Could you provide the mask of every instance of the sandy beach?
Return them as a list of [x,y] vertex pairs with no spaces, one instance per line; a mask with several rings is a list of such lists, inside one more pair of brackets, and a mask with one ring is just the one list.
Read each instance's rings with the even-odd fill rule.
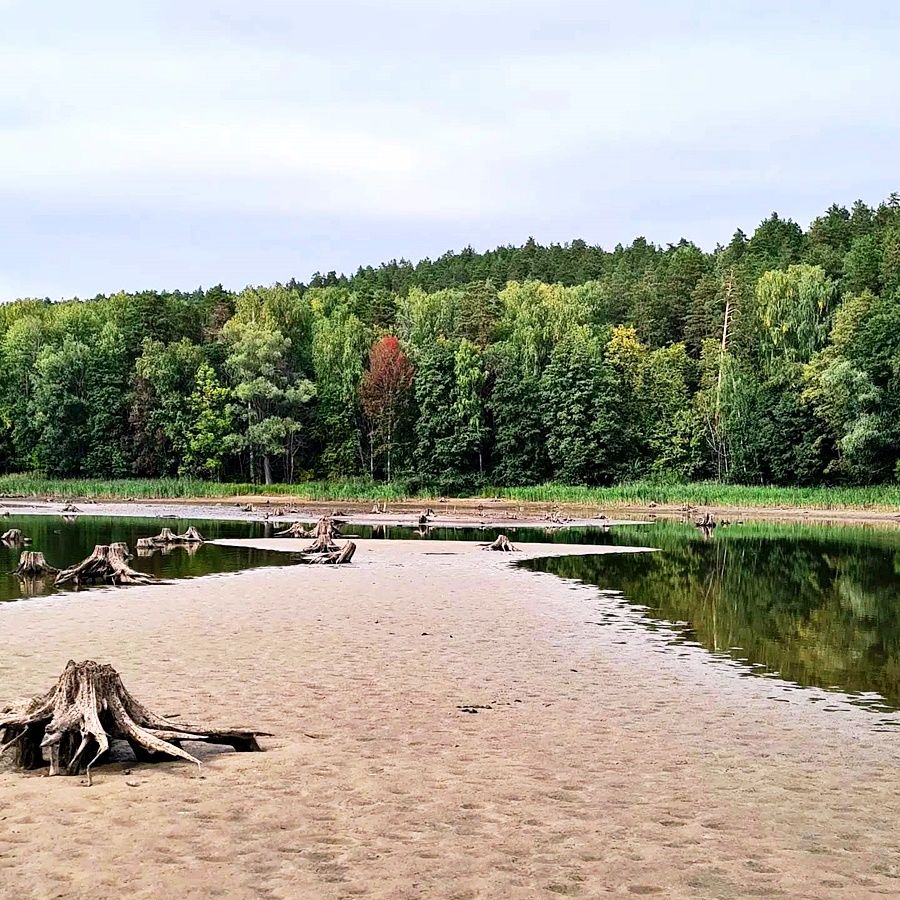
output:
[[[0,606],[0,699],[46,690],[71,656],[114,663],[130,690],[161,714],[269,730],[262,754],[204,753],[204,771],[184,763],[103,766],[89,789],[83,779],[24,775],[0,764],[0,893],[3,897],[466,898],[656,896],[709,898],[895,896],[899,893],[897,738],[880,717],[829,693],[801,690],[710,660],[699,647],[673,648],[598,590],[515,568],[514,559],[564,553],[622,552],[622,548],[528,545],[517,555],[487,553],[457,542],[363,541],[352,566],[271,568],[151,587],[91,591]],[[289,549],[295,542],[257,540],[253,544]]]

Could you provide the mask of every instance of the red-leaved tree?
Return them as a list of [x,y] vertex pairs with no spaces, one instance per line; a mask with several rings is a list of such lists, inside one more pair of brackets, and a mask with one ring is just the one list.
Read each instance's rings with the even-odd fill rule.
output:
[[386,479],[391,480],[391,465],[398,424],[407,402],[414,375],[413,368],[395,336],[387,335],[378,340],[370,349],[368,370],[364,373],[360,387],[361,404],[369,427],[370,457],[370,471],[374,477],[376,455],[384,457]]

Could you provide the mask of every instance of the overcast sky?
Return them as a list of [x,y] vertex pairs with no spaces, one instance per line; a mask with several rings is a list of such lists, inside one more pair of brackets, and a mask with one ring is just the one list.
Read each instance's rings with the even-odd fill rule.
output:
[[661,244],[685,236],[710,249],[740,226],[749,231],[773,208],[805,225],[832,202],[879,201],[900,184],[900,2],[876,0],[605,2],[601,0],[408,0],[158,0],[152,3],[43,0],[0,0],[0,298],[86,296],[120,290],[268,283],[400,257],[416,259],[463,247],[581,238],[610,247],[641,234]]

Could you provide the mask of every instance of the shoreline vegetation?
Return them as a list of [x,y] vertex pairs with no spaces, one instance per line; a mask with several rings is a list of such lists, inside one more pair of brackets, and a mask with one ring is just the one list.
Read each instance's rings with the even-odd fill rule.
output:
[[404,481],[380,482],[360,478],[271,485],[180,479],[55,479],[26,474],[0,475],[0,499],[170,500],[231,499],[250,497],[268,497],[310,502],[408,502],[447,499],[472,505],[484,500],[511,503],[617,508],[666,506],[715,507],[801,510],[888,511],[900,508],[900,484],[857,487],[787,487],[735,485],[712,482],[669,484],[640,481],[607,487],[549,484],[515,487],[482,487],[477,493],[445,499],[440,492],[426,488],[411,489]]
[[[685,239],[662,247],[641,238],[609,250],[580,241],[544,246],[534,241],[479,253],[471,249],[416,263],[400,262],[231,292],[220,285],[191,291],[142,291],[62,301],[23,299],[0,307],[0,473],[39,473],[53,479],[197,479],[217,487],[189,489],[200,496],[258,492],[332,499],[490,495],[515,501],[602,504],[658,502],[894,506],[900,479],[900,193],[877,205],[832,206],[805,228],[774,213],[748,236],[740,230],[710,253]],[[717,485],[774,485],[786,490],[726,488]]]

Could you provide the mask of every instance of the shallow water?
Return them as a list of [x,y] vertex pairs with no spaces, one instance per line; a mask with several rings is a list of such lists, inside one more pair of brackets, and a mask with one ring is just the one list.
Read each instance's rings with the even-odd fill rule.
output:
[[[79,562],[90,554],[96,544],[124,541],[134,550],[138,538],[156,535],[164,525],[181,532],[194,523],[207,539],[264,536],[266,527],[256,523],[85,516],[67,520],[59,516],[16,516],[0,519],[0,533],[17,528],[33,541],[26,549],[44,552],[48,563],[61,569]],[[294,554],[240,547],[229,547],[206,544],[198,547],[173,547],[143,555],[136,554],[129,564],[137,570],[153,574],[162,579],[173,579],[228,572],[268,565],[288,565],[296,559]],[[23,548],[8,546],[0,542],[0,602],[74,589],[54,589],[51,579],[21,581],[10,573],[16,566]]]
[[[718,530],[708,537],[689,524],[658,522],[646,525],[605,528],[435,528],[423,533],[404,527],[344,526],[347,537],[490,541],[502,530],[514,540],[656,547],[657,553],[557,557],[522,562],[523,567],[589,583],[603,589],[600,613],[625,608],[675,646],[694,644],[755,674],[779,677],[795,684],[845,692],[874,709],[900,709],[900,528],[752,523]],[[156,534],[164,525],[179,531],[194,523],[207,538],[270,537],[279,526],[267,523],[81,516],[69,522],[58,516],[20,516],[0,520],[0,530],[17,527],[34,540],[30,548],[43,551],[51,564],[61,568],[84,559],[96,544],[124,540],[133,548],[138,538]],[[296,554],[205,544],[194,551],[180,547],[132,559],[133,567],[169,580],[295,562]],[[52,581],[23,584],[13,576],[0,574],[0,601],[53,592]],[[0,573],[15,568],[21,548],[0,547]]]
[[611,543],[653,546],[661,552],[649,554],[573,557],[535,560],[521,564],[530,569],[576,579],[616,593],[604,595],[604,603],[632,605],[648,627],[664,632],[674,644],[697,643],[716,656],[739,662],[758,675],[776,676],[797,684],[850,693],[857,702],[881,710],[900,707],[900,528],[842,527],[750,523],[717,530],[708,537],[691,525],[659,523],[639,529],[617,528],[605,538]]

